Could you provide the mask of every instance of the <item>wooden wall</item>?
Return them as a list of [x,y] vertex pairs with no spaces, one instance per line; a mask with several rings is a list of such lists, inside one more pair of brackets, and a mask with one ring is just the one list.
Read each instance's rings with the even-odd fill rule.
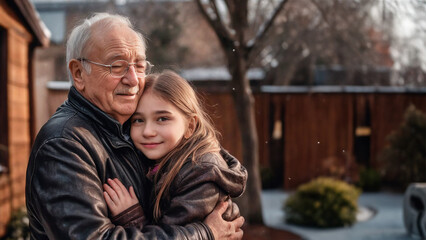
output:
[[7,109],[1,109],[2,114],[7,114],[8,131],[0,134],[6,134],[7,159],[5,164],[10,170],[6,173],[1,174],[0,179],[0,237],[5,233],[5,225],[9,219],[13,210],[25,205],[25,180],[26,168],[29,156],[30,148],[30,121],[29,78],[28,74],[29,70],[29,45],[32,40],[32,35],[27,31],[13,11],[8,6],[4,1],[0,1],[0,24],[2,28],[6,29],[5,33],[7,36],[7,79],[0,79],[8,82],[4,84],[7,89]]
[[[362,127],[367,124],[371,130],[370,143],[369,166],[379,169],[377,154],[382,150],[386,143],[385,137],[401,124],[405,110],[411,103],[426,113],[426,93],[305,93],[259,93],[255,95],[256,101],[256,116],[260,148],[260,167],[269,167],[281,177],[284,189],[292,189],[324,173],[323,168],[325,162],[332,161],[338,164],[345,165],[347,160],[357,161],[354,147],[355,143],[355,132],[357,127]],[[241,151],[240,136],[231,95],[223,93],[203,93],[204,98],[213,119],[223,138],[222,145],[241,160]],[[362,120],[368,118],[368,121]]]

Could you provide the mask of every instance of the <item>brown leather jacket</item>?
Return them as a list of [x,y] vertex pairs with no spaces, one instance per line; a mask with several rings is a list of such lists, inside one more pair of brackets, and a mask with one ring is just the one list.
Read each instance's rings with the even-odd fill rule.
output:
[[89,102],[72,87],[67,100],[41,129],[34,143],[28,164],[26,180],[26,201],[30,224],[31,239],[180,239],[213,239],[212,235],[208,227],[201,222],[194,222],[185,226],[178,226],[164,225],[160,226],[150,225],[144,227],[142,231],[135,228],[126,228],[114,225],[109,218],[109,211],[103,197],[103,190],[102,186],[108,178],[119,178],[126,187],[133,186],[140,201],[144,202],[144,197],[150,196],[145,187],[151,185],[140,173],[145,171],[139,156],[129,139],[129,129],[127,123],[123,126]]
[[[239,216],[239,210],[237,205],[231,201],[229,197],[233,198],[241,196],[245,189],[247,178],[247,171],[235,158],[225,151],[221,150],[221,155],[218,154],[208,153],[202,156],[194,163],[189,158],[184,164],[170,187],[169,195],[162,200],[161,209],[162,216],[157,223],[159,224],[184,225],[192,222],[201,221],[211,212],[218,203],[225,200],[229,202],[228,208],[223,216],[225,220],[233,220]],[[148,221],[140,207],[133,206],[122,213],[118,216],[115,223],[120,225],[129,226],[137,224],[139,228]],[[160,179],[155,187],[157,191],[165,178]],[[150,209],[153,209],[152,204]]]

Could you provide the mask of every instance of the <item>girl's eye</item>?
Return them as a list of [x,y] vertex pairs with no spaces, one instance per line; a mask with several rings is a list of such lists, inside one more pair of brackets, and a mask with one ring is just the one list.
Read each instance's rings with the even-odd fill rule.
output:
[[137,123],[142,123],[143,121],[143,120],[139,118],[136,118],[131,121],[132,124]]
[[165,117],[159,117],[157,121],[162,122],[169,120],[169,118]]

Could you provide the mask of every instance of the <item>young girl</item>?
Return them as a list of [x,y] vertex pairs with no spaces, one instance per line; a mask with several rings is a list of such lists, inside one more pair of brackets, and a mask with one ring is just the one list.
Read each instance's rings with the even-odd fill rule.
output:
[[[128,226],[135,225],[141,226],[147,222],[183,225],[196,221],[202,221],[215,207],[218,202],[225,201],[231,202],[230,197],[239,197],[244,191],[247,178],[247,171],[236,159],[220,148],[217,138],[217,133],[207,115],[203,110],[194,91],[187,81],[172,71],[166,71],[160,74],[147,76],[143,95],[140,100],[136,111],[131,118],[131,137],[135,145],[148,158],[152,161],[150,169],[145,175],[153,182],[153,189],[149,206],[150,211],[145,210],[145,217],[131,186],[129,192],[117,179],[109,180],[104,186],[105,190],[104,196],[113,217],[113,222],[118,225]],[[232,202],[223,216],[225,220],[233,220],[238,217],[238,206]]]

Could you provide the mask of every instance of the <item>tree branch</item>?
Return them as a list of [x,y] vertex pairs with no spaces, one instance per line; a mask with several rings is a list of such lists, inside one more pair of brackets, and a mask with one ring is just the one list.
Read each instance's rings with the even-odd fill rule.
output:
[[[282,0],[278,6],[275,10],[271,17],[265,24],[263,29],[256,35],[254,43],[255,44],[261,40],[272,26],[276,18],[280,12],[284,7],[288,0]],[[254,46],[253,47],[254,49]]]
[[223,27],[224,31],[226,31],[227,32],[230,37],[232,35],[227,31],[225,22],[222,19],[221,15],[218,10],[218,8],[216,4],[216,1],[215,0],[211,0],[209,1],[212,7],[217,18],[218,25]]
[[215,2],[210,0],[209,3],[211,4],[215,14],[216,14],[216,19],[213,19],[207,12],[207,11],[201,2],[201,0],[196,0],[196,2],[200,10],[200,11],[214,31],[216,32],[216,34],[221,42],[226,45],[230,43],[228,42],[233,42],[231,33],[228,31],[220,16],[216,5]]
[[251,46],[247,46],[247,53],[249,57],[249,63],[250,63],[252,58],[251,53],[251,52],[259,46],[269,29],[271,28],[275,20],[288,1],[289,0],[282,0],[275,10],[271,17],[265,24],[263,29],[256,35],[252,45]]

